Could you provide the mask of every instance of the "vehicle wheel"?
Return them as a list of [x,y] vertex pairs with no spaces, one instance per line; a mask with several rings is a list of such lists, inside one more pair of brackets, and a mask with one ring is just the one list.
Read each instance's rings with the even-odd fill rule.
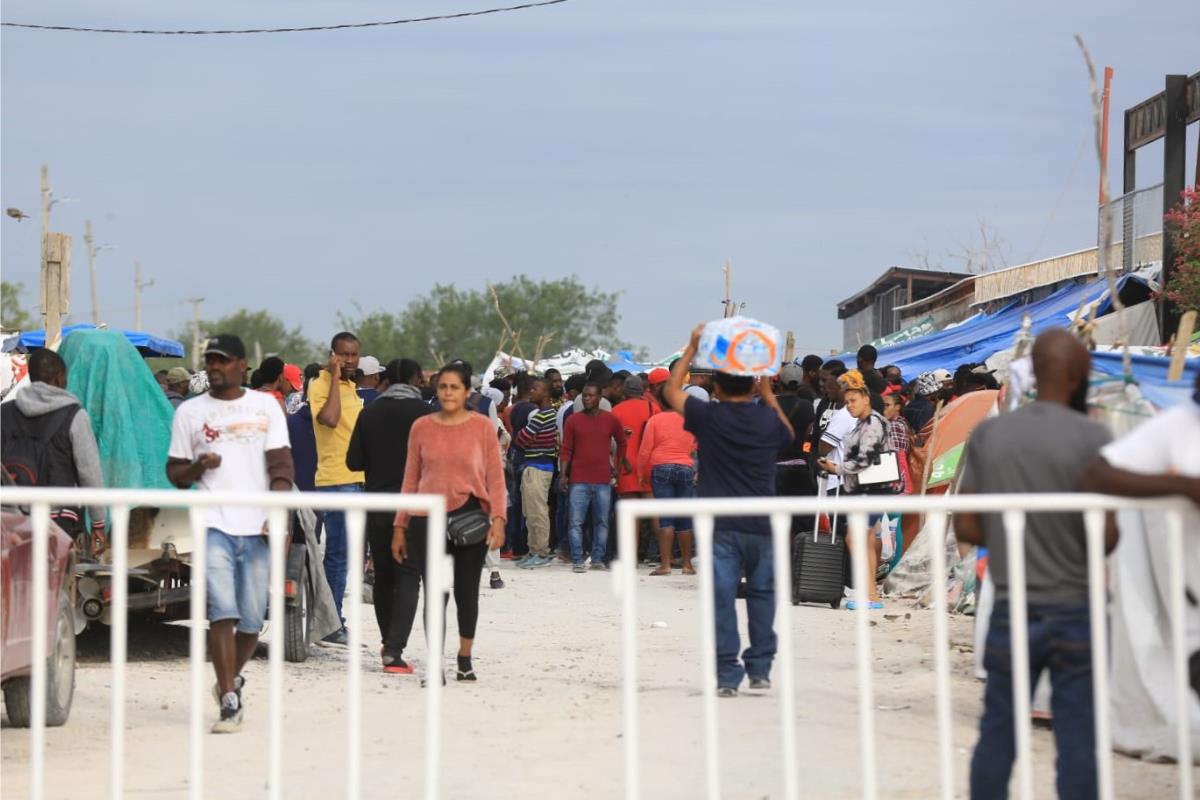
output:
[[309,656],[309,588],[306,574],[298,583],[299,594],[296,604],[285,606],[284,635],[285,660],[292,663],[304,662]]
[[[76,650],[74,612],[68,597],[60,594],[54,629],[54,641],[50,643],[51,651],[47,661],[47,690],[45,723],[49,727],[61,726],[67,722],[72,704],[75,679]],[[6,682],[3,687],[6,708],[9,721],[14,727],[29,727],[32,719],[31,698],[31,677],[20,677]]]
[[831,608],[835,610],[840,609],[842,602],[842,598],[839,598],[835,600],[830,602]]

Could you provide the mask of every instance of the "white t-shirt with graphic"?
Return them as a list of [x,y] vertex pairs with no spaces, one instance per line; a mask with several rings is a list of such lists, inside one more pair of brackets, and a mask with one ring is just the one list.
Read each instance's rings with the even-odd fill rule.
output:
[[[193,461],[203,453],[215,453],[221,457],[221,466],[206,471],[196,484],[200,490],[252,492],[269,491],[266,451],[290,447],[286,418],[275,397],[260,392],[244,391],[241,397],[234,400],[220,400],[207,393],[193,398],[180,405],[174,416],[169,458]],[[267,509],[259,507],[230,506],[209,508],[208,526],[234,536],[260,535],[267,517]]]
[[[828,460],[834,463],[841,464],[845,457],[844,441],[854,429],[857,422],[844,406],[834,411],[830,418],[820,441],[832,445],[833,449],[827,456]],[[842,484],[841,477],[833,473],[825,476],[823,483],[824,490],[831,492]],[[823,495],[825,491],[818,491]]]

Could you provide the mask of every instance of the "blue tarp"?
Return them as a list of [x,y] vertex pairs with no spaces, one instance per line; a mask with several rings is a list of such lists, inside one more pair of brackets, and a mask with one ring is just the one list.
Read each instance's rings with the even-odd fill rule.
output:
[[[176,357],[180,358],[184,357],[184,346],[179,342],[155,336],[146,332],[120,331],[131,344],[136,347],[143,356]],[[17,339],[16,346],[28,349],[36,349],[45,347],[45,330],[22,332]],[[64,339],[72,332],[82,330],[95,330],[96,326],[84,323],[63,327],[62,335]]]
[[[1131,366],[1134,379],[1145,398],[1160,409],[1168,408],[1180,402],[1189,401],[1194,391],[1196,376],[1200,371],[1200,356],[1186,360],[1183,380],[1170,382],[1166,378],[1170,362],[1170,357],[1131,355]],[[1092,357],[1092,371],[1118,377],[1124,376],[1122,353],[1118,351],[1108,352],[1093,352]]]
[[[1032,335],[1050,327],[1065,327],[1070,324],[1069,314],[1076,312],[1082,303],[1090,303],[1104,296],[1097,314],[1106,313],[1112,305],[1107,295],[1107,281],[1097,279],[1085,284],[1065,287],[1043,299],[1026,305],[1014,303],[990,314],[979,316],[951,329],[925,335],[892,347],[879,349],[878,366],[897,364],[905,377],[910,379],[925,371],[940,368],[952,371],[963,363],[984,361],[996,353],[1010,348],[1026,314],[1032,318]],[[848,354],[842,357],[850,367],[855,363],[854,354]],[[1125,276],[1119,281],[1142,280],[1134,276]]]

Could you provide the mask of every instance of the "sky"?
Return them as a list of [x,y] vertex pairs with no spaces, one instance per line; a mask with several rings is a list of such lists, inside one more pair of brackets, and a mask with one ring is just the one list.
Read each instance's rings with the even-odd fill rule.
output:
[[[182,330],[190,319],[189,297],[203,296],[206,320],[243,308],[266,308],[320,341],[336,332],[338,312],[398,310],[439,282],[474,288],[521,273],[542,279],[572,275],[605,291],[620,291],[621,336],[662,358],[680,346],[695,323],[722,316],[723,263],[733,263],[733,293],[747,314],[795,332],[799,352],[825,352],[842,341],[835,307],[892,265],[913,264],[919,251],[955,269],[945,254],[970,241],[980,219],[1008,243],[1010,265],[1094,245],[1098,182],[1086,69],[1072,36],[1082,34],[1099,66],[1113,65],[1110,182],[1120,193],[1122,110],[1163,89],[1165,74],[1200,70],[1200,2],[804,3],[793,0],[570,0],[560,5],[477,18],[359,30],[246,36],[141,37],[3,29],[0,33],[0,185],[4,206],[22,208],[32,220],[3,219],[0,275],[26,285],[25,307],[37,303],[39,164],[48,163],[55,195],[77,200],[54,206],[52,229],[73,235],[72,320],[90,320],[83,220],[92,219],[97,242],[114,246],[97,255],[100,307],[108,325],[133,326],[135,259],[155,286],[144,290],[144,327],[160,335]],[[388,19],[504,5],[504,0],[211,0],[187,3],[5,0],[4,21],[110,27],[211,28],[310,25]],[[1161,181],[1161,142],[1138,155],[1139,187]],[[1197,127],[1189,129],[1188,176],[1194,175]]]

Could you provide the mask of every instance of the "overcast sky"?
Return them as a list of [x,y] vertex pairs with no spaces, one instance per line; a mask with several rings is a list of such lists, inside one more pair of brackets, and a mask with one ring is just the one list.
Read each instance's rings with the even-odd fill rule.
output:
[[[191,317],[183,298],[203,294],[206,319],[242,308],[268,308],[323,340],[335,330],[337,310],[398,308],[439,281],[472,288],[522,272],[547,279],[572,274],[607,290],[621,290],[622,335],[660,357],[678,347],[694,323],[721,315],[722,263],[733,261],[735,294],[753,315],[795,332],[801,352],[841,343],[835,304],[923,248],[936,258],[970,238],[980,216],[1011,244],[1010,264],[1094,245],[1097,185],[1086,71],[1071,34],[1082,33],[1099,65],[1114,66],[1111,178],[1119,194],[1122,109],[1162,89],[1164,73],[1200,70],[1200,2],[829,3],[686,0],[570,0],[562,5],[471,19],[361,30],[252,36],[144,37],[2,29],[2,205],[24,209],[33,220],[3,220],[2,277],[26,284],[25,306],[37,302],[38,167],[48,162],[55,193],[80,200],[55,207],[52,228],[74,235],[73,320],[90,319],[83,220],[93,219],[97,240],[117,247],[99,254],[101,309],[110,325],[133,325],[133,261],[139,259],[155,286],[145,292],[145,328],[165,335]],[[503,0],[108,2],[5,0],[5,21],[124,27],[256,27],[367,21],[504,5]],[[1140,186],[1161,180],[1161,147],[1149,147],[1139,159]],[[1189,177],[1194,172],[1197,126],[1189,131]]]

